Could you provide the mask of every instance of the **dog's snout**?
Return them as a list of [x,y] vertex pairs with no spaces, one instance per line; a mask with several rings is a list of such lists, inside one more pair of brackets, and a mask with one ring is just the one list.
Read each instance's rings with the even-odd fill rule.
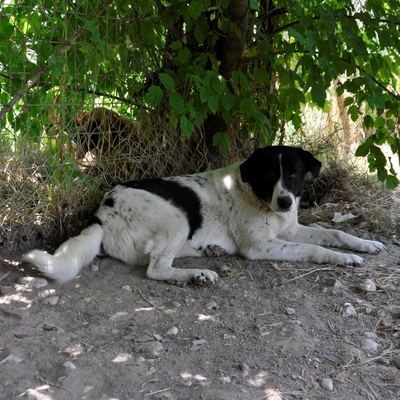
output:
[[288,196],[279,196],[277,200],[278,205],[281,210],[289,210],[292,205],[292,199]]

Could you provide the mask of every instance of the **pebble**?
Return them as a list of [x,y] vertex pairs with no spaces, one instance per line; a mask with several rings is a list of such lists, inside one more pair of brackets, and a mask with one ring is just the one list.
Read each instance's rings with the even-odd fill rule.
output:
[[23,308],[17,308],[10,304],[1,304],[0,307],[0,311],[9,316],[15,317],[20,319],[24,319],[30,317],[30,313],[29,309]]
[[43,304],[48,305],[56,305],[58,303],[59,297],[60,296],[51,296],[44,298],[42,301]]
[[161,343],[157,341],[152,341],[154,342],[150,342],[144,343],[142,348],[143,352],[148,353],[149,353],[155,356],[159,356],[161,351],[163,350],[163,347]]
[[28,286],[34,288],[40,288],[45,286],[49,283],[48,282],[46,279],[37,277],[22,277],[18,279],[18,283],[22,285]]
[[206,340],[202,339],[198,340],[194,340],[192,343],[192,345],[189,350],[192,351],[198,351],[202,349],[204,344],[206,343]]
[[16,294],[18,293],[16,289],[14,287],[8,286],[0,286],[0,293],[3,295],[11,295]]
[[25,393],[27,397],[28,400],[51,400],[54,398],[49,396],[48,396],[37,391],[33,389],[28,389]]
[[355,309],[352,304],[348,303],[345,303],[342,308],[342,312],[341,313],[343,317],[349,317],[357,314],[357,313]]
[[243,377],[247,377],[249,374],[249,367],[248,365],[244,363],[240,363],[238,366],[239,370],[243,371],[242,372]]
[[288,308],[287,307],[286,312],[288,315],[292,315],[295,314],[296,311],[292,308]]
[[185,382],[184,383],[183,385],[187,387],[191,387],[192,386],[192,382],[193,381],[189,380]]
[[172,301],[170,304],[170,306],[174,308],[178,308],[182,306],[181,305],[180,303],[176,301]]
[[42,329],[46,331],[53,331],[60,332],[64,332],[64,330],[63,329],[51,324],[43,323],[42,325]]
[[129,285],[125,285],[121,287],[123,288],[121,289],[129,291],[130,293],[132,290],[132,289]]
[[218,309],[218,306],[216,302],[215,301],[211,301],[204,306],[209,310],[214,309]]
[[370,279],[366,279],[362,281],[358,286],[359,289],[366,292],[371,292],[376,291],[376,286],[374,282]]
[[170,336],[177,335],[178,331],[178,328],[174,326],[172,327],[171,328],[167,330],[166,335]]
[[334,288],[335,289],[340,289],[344,288],[343,284],[338,280],[334,278],[327,278],[325,282],[325,286]]
[[52,296],[56,293],[56,290],[54,289],[46,289],[42,291],[41,291],[38,296],[38,297],[43,299],[44,298]]
[[322,378],[321,384],[320,384],[322,388],[328,391],[332,391],[333,389],[333,382],[332,380],[328,378],[324,378],[323,380]]
[[379,346],[379,344],[374,341],[370,339],[364,339],[362,342],[362,347],[364,350],[368,350],[377,351]]
[[66,361],[65,363],[64,361],[63,367],[67,369],[76,369],[75,363],[74,365],[71,361]]
[[162,337],[158,334],[153,334],[153,336],[157,341],[161,341],[162,339]]
[[90,270],[93,272],[95,272],[99,271],[99,266],[95,264],[93,264],[90,266]]
[[7,362],[12,361],[16,363],[18,363],[22,362],[22,359],[17,356],[13,354],[10,354],[10,355],[3,359],[0,363],[1,364],[3,364]]
[[155,339],[151,336],[146,334],[144,335],[143,335],[134,339],[135,342],[140,343],[151,342]]

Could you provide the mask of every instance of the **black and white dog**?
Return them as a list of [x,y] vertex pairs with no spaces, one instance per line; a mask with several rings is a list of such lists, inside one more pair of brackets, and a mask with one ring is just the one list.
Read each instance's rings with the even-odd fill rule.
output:
[[356,251],[371,253],[381,250],[383,246],[380,242],[360,239],[337,230],[303,226],[298,223],[297,212],[305,175],[309,170],[315,178],[319,173],[322,164],[310,153],[301,149],[283,146],[273,146],[256,150],[246,161],[233,164],[227,167],[203,173],[158,179],[138,180],[119,185],[106,194],[96,214],[96,222],[83,231],[79,236],[71,238],[59,247],[53,256],[37,249],[25,255],[23,260],[34,265],[46,275],[60,283],[73,279],[84,265],[89,264],[100,251],[129,264],[148,265],[146,274],[149,279],[182,281],[213,282],[219,277],[214,271],[195,269],[177,269],[172,267],[174,258],[204,256],[215,250],[231,255],[239,255],[250,260],[271,260],[302,261],[348,265],[360,265],[364,260],[357,255],[334,251],[320,246],[344,248]]

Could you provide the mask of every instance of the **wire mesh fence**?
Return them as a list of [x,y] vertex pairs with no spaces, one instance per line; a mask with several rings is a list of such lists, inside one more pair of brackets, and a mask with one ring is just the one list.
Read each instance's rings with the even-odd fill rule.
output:
[[163,44],[150,36],[154,27],[146,29],[142,5],[140,16],[134,4],[129,5],[119,1],[64,1],[57,2],[25,0],[5,0],[0,7],[0,117],[1,131],[0,166],[0,241],[7,246],[17,245],[18,240],[39,238],[56,241],[79,230],[88,213],[97,206],[104,190],[116,183],[127,180],[196,172],[244,157],[252,147],[248,144],[231,147],[229,158],[215,160],[211,166],[202,138],[203,132],[199,128],[188,139],[170,122],[167,103],[163,102],[150,110],[142,99],[154,80],[154,73],[163,61],[161,53]]

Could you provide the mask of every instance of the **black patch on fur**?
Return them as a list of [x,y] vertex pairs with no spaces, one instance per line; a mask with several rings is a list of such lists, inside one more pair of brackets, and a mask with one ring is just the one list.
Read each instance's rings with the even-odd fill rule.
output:
[[147,179],[132,181],[123,184],[123,186],[131,188],[145,190],[168,201],[185,213],[189,224],[190,230],[188,238],[191,239],[196,230],[202,226],[203,220],[201,212],[201,202],[195,191],[175,181],[159,178]]
[[101,220],[96,216],[95,215],[92,219],[91,217],[90,224],[90,225],[99,224],[101,226],[103,225]]
[[115,203],[114,198],[113,199],[112,195],[108,195],[110,196],[106,197],[103,204],[106,206],[111,207],[113,207]]

